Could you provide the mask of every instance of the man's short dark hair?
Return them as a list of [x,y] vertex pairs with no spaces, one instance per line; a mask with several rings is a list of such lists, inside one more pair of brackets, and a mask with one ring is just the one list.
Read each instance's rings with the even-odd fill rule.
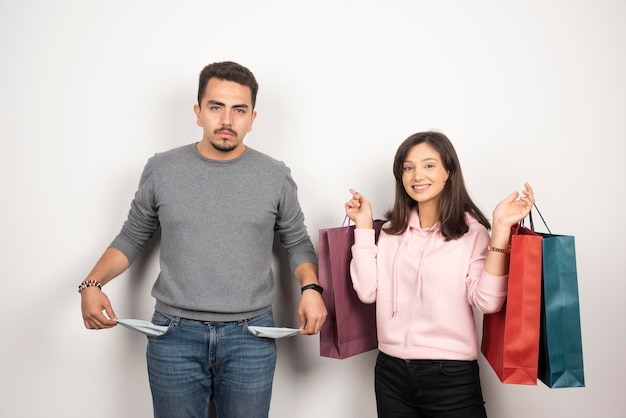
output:
[[211,78],[217,78],[222,80],[231,81],[249,87],[251,92],[252,108],[255,108],[257,92],[258,92],[258,84],[252,72],[247,68],[237,63],[228,61],[217,62],[207,65],[201,72],[199,77],[198,98],[198,105],[201,106],[201,102],[204,96],[207,84]]

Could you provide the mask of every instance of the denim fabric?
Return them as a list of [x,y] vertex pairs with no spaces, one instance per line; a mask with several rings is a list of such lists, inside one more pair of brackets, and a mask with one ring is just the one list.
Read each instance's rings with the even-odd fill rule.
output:
[[248,332],[247,325],[264,326],[274,326],[272,311],[244,321],[209,323],[172,316],[156,311],[151,321],[156,325],[168,326],[168,331],[160,337],[148,337],[147,358],[149,380],[153,398],[154,418],[209,418],[210,400],[214,400],[216,412],[220,418],[264,418],[268,416],[276,361],[276,345],[273,339],[255,337]]
[[377,359],[375,370],[375,386],[378,414],[378,418],[487,418],[479,378],[478,361],[430,360],[405,360],[396,358],[380,352]]

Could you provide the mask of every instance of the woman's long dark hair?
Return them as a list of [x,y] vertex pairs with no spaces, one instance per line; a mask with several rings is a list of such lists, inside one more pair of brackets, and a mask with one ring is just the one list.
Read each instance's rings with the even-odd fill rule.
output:
[[465,216],[466,211],[489,230],[491,224],[471,199],[466,189],[458,157],[452,143],[444,134],[432,131],[415,133],[407,138],[399,147],[394,158],[393,171],[396,181],[396,189],[394,206],[385,215],[391,224],[385,231],[395,235],[403,233],[407,227],[410,214],[419,204],[406,193],[402,180],[403,172],[403,165],[411,148],[418,144],[425,143],[429,145],[439,153],[445,169],[450,173],[439,200],[440,220],[440,229],[443,236],[446,240],[458,239],[469,230]]

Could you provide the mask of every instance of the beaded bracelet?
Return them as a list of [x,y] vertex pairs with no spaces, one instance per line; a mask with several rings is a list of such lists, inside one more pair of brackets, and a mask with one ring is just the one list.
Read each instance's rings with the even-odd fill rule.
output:
[[511,249],[510,244],[507,249],[503,249],[495,247],[488,245],[488,251],[490,251],[502,253],[509,255],[511,251]]
[[323,293],[323,288],[320,286],[316,284],[310,284],[303,286],[301,289],[301,293],[302,293],[306,290],[311,289],[315,290],[321,294]]
[[80,293],[86,288],[90,287],[94,287],[94,286],[101,290],[102,286],[103,285],[99,282],[94,280],[87,280],[89,281],[85,281],[78,286],[78,292]]

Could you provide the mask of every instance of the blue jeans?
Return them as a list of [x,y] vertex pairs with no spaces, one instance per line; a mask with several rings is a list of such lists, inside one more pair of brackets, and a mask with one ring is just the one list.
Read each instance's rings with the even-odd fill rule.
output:
[[478,361],[428,360],[403,360],[380,352],[376,361],[375,374],[375,386],[378,414],[378,418],[486,418],[486,414],[479,377]]
[[220,418],[264,418],[268,417],[276,359],[276,345],[274,340],[256,337],[247,332],[248,324],[258,326],[274,326],[272,311],[247,320],[218,323],[196,321],[169,315],[156,311],[151,319],[154,324],[170,327],[164,335],[157,337],[148,336],[147,357],[148,373],[153,400],[154,418],[208,418],[210,411],[210,400],[214,400],[216,412]]

